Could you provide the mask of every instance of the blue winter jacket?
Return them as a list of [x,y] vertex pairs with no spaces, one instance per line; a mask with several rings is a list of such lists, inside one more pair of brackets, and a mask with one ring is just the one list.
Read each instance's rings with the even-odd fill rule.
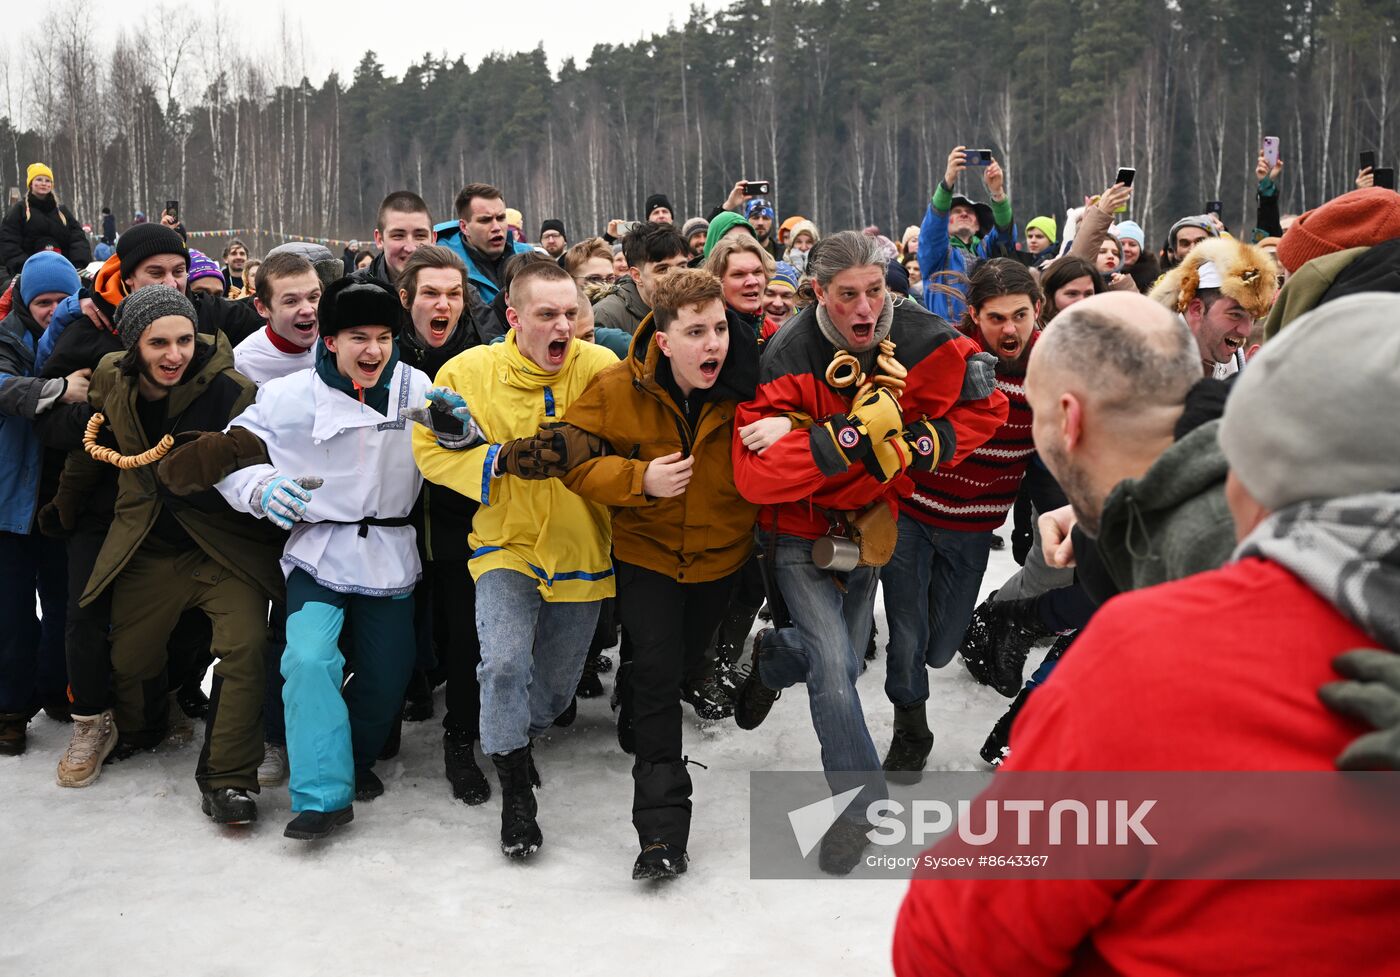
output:
[[[454,251],[467,265],[469,282],[477,288],[484,303],[489,306],[494,300],[500,288],[480,271],[468,253],[458,221],[446,221],[435,226],[436,244]],[[531,245],[515,242],[513,232],[508,232],[506,240],[506,251],[510,254],[517,254],[534,250]]]
[[1010,219],[1010,201],[1003,202],[1009,226],[994,228],[975,245],[976,259],[972,259],[962,247],[950,246],[948,230],[948,209],[937,210],[934,203],[942,197],[952,198],[940,184],[926,211],[919,233],[918,260],[924,291],[922,301],[926,308],[950,323],[960,322],[967,303],[929,286],[931,281],[955,288],[966,295],[967,283],[956,276],[969,276],[977,261],[1004,255],[1016,248],[1017,231]]
[[0,324],[0,531],[24,535],[31,533],[37,502],[41,469],[41,445],[32,424],[36,406],[45,395],[45,388],[63,381],[47,381],[35,378],[34,361],[37,345],[33,322],[18,304]]

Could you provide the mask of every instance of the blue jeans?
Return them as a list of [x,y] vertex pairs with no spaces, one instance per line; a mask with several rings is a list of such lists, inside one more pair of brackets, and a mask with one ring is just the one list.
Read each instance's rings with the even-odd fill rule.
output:
[[[286,738],[290,769],[289,790],[293,812],[338,810],[352,804],[356,768],[370,770],[399,715],[416,654],[411,594],[398,597],[348,595],[324,588],[298,568],[287,579],[286,646],[281,662]],[[353,619],[353,679],[342,688],[346,663],[338,643],[348,609]]]
[[771,689],[780,690],[805,681],[814,729],[820,742],[823,767],[832,790],[838,793],[858,784],[866,788],[859,801],[864,805],[887,796],[879,755],[865,722],[856,683],[873,623],[873,606],[877,580],[876,568],[864,567],[837,576],[846,588],[844,593],[837,587],[832,574],[816,567],[811,560],[812,541],[792,536],[777,537],[775,579],[802,647],[759,658],[760,678]]
[[527,746],[531,737],[547,730],[573,699],[595,628],[601,602],[548,602],[540,595],[535,578],[509,569],[493,569],[483,574],[476,582],[476,614],[481,647],[478,675],[481,692],[480,743],[484,754],[504,754]]
[[889,632],[886,695],[896,707],[911,706],[926,701],[929,694],[926,667],[940,668],[952,661],[973,613],[988,560],[993,534],[989,532],[967,532],[937,528],[901,513],[898,522],[898,542],[892,558],[881,573]]
[[[0,713],[28,714],[42,705],[66,703],[67,678],[64,651],[64,639],[67,592],[66,552],[64,542],[39,535],[0,532],[0,699]],[[35,615],[36,591],[42,610],[42,620]]]

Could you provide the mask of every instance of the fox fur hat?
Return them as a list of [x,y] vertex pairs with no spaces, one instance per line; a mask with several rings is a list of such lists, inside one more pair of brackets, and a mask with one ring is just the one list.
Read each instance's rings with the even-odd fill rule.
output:
[[1258,247],[1229,237],[1205,239],[1193,249],[1182,262],[1163,276],[1150,292],[1149,297],[1175,312],[1183,313],[1201,289],[1214,288],[1235,301],[1255,319],[1267,316],[1277,291],[1277,270],[1271,254]]

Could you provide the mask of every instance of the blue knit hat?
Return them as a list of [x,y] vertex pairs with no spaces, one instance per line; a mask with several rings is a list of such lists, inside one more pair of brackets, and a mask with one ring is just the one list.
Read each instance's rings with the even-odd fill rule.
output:
[[784,261],[777,261],[769,283],[778,282],[786,285],[796,292],[801,275],[791,263]]
[[1145,234],[1142,228],[1135,221],[1122,221],[1110,229],[1120,240],[1129,239],[1134,240],[1141,248],[1145,248]]
[[40,251],[28,258],[23,266],[20,277],[20,299],[26,306],[41,294],[60,292],[69,296],[76,294],[80,287],[78,275],[71,262],[56,251]]
[[756,216],[766,217],[770,219],[775,219],[775,211],[773,206],[770,202],[763,198],[755,198],[750,200],[745,204],[744,211],[745,218],[752,218]]

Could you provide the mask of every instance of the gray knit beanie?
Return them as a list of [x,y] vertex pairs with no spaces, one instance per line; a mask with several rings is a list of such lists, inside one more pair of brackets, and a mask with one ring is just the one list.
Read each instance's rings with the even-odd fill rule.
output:
[[118,306],[115,312],[115,322],[121,342],[126,350],[136,346],[144,330],[154,321],[165,316],[182,316],[197,326],[197,313],[189,299],[179,291],[166,285],[150,285],[141,288],[127,296]]
[[335,257],[330,250],[323,245],[311,242],[293,241],[279,245],[270,250],[265,257],[269,258],[279,253],[293,253],[303,257],[313,265],[323,288],[327,287],[333,282],[354,270],[344,268],[342,259]]
[[1400,490],[1400,424],[1394,421],[1395,405],[1400,399],[1400,295],[1373,292],[1355,294],[1326,303],[1300,317],[1261,350],[1244,368],[1227,400],[1219,436],[1220,446],[1237,478],[1259,503],[1274,512],[1304,500],[1326,500],[1373,492]]

